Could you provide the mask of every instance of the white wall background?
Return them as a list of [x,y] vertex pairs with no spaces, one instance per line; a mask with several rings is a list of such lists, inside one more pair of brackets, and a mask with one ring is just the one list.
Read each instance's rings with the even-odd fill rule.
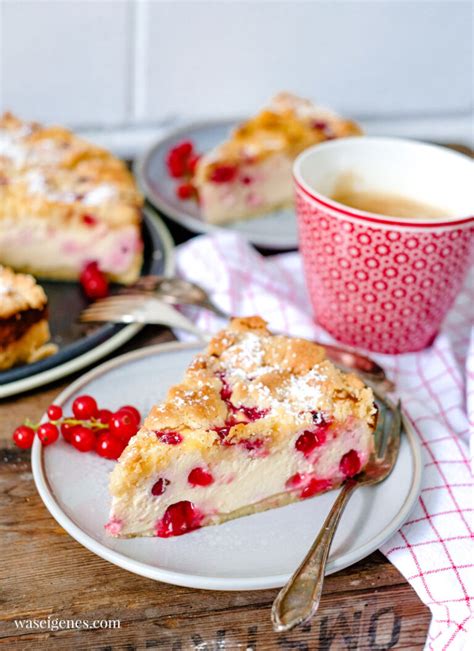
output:
[[254,111],[277,90],[288,89],[317,100],[372,125],[374,132],[403,133],[442,140],[468,140],[472,134],[473,78],[473,4],[469,1],[326,0],[316,1],[255,1],[65,0],[0,0],[0,106],[26,117],[90,129],[132,127],[135,131],[179,119],[217,115],[238,115]]

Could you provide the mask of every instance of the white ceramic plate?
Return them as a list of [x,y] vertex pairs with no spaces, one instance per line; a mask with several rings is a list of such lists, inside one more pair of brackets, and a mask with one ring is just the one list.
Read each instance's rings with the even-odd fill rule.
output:
[[214,232],[224,229],[238,232],[255,245],[270,249],[295,249],[298,245],[297,229],[295,213],[293,209],[276,210],[264,216],[251,219],[237,221],[225,226],[218,226],[209,224],[203,220],[197,202],[179,200],[174,193],[178,181],[169,177],[165,163],[166,156],[170,148],[182,140],[190,140],[195,144],[197,152],[207,152],[228,136],[232,127],[242,120],[231,120],[227,119],[196,123],[171,132],[157,142],[135,163],[134,172],[143,191],[154,206],[170,218],[193,232],[204,233]]
[[[231,590],[263,589],[282,586],[305,555],[336,496],[333,491],[306,501],[199,530],[183,536],[169,539],[149,538],[121,540],[109,538],[103,530],[108,516],[109,500],[107,488],[108,474],[114,463],[92,454],[81,454],[62,440],[46,449],[36,439],[32,451],[33,476],[43,501],[57,522],[75,539],[100,557],[137,574],[168,583],[202,589]],[[334,540],[327,571],[331,573],[343,569],[368,555],[389,538],[405,521],[419,493],[422,465],[419,445],[410,425],[405,420],[406,434],[403,439],[397,464],[389,478],[378,486],[358,489],[343,516]],[[134,404],[145,414],[156,400],[164,397],[170,384],[178,381],[197,349],[196,345],[173,342],[136,351],[107,362],[76,381],[54,401],[70,410],[73,397],[86,392],[95,396],[101,406],[114,409],[125,402]]]
[[[47,384],[86,367],[109,354],[124,344],[140,331],[143,326],[139,324],[132,324],[124,326],[112,327],[109,323],[107,329],[111,331],[105,336],[101,336],[95,344],[91,344],[82,352],[78,350],[74,352],[70,351],[68,347],[64,347],[60,354],[33,364],[19,367],[20,376],[10,381],[4,381],[5,372],[0,374],[0,398],[14,395]],[[174,262],[173,255],[174,243],[165,225],[153,209],[147,206],[144,210],[144,222],[147,229],[150,246],[147,263],[149,269],[148,274],[152,272],[170,276],[174,269]],[[56,304],[61,301],[62,292],[71,291],[70,284],[57,283],[58,290],[56,300]],[[81,344],[87,337],[79,339],[77,343]],[[56,333],[60,340],[62,333]],[[49,288],[55,283],[48,283]],[[62,358],[56,362],[55,357]],[[53,341],[56,336],[53,330]],[[105,331],[103,326],[99,332]],[[76,312],[72,317],[76,316],[77,308],[75,305]],[[67,325],[68,331],[71,326]]]

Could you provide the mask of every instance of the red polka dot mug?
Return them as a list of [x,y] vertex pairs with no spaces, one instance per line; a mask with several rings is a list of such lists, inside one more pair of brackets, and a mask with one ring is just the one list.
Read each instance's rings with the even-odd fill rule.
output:
[[[473,164],[469,158],[445,148],[414,141],[386,138],[358,137],[331,141],[308,149],[295,160],[294,171],[299,237],[307,284],[316,320],[332,335],[346,344],[384,353],[401,353],[423,349],[433,341],[447,312],[459,291],[473,258],[474,248],[474,187]],[[391,217],[365,212],[331,200],[340,179],[349,175],[360,190],[401,196],[446,210],[446,217],[427,219]]]

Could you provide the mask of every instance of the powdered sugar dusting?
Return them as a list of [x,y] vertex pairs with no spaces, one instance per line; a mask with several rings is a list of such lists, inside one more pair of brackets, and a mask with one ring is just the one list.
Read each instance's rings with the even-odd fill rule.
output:
[[250,373],[254,373],[256,366],[260,368],[263,362],[264,352],[262,345],[261,337],[252,333],[248,333],[241,339],[239,343],[233,345],[229,350],[229,354],[224,353],[222,357],[223,366],[233,373],[240,374],[247,376]]
[[314,409],[316,403],[321,396],[321,386],[327,378],[319,372],[317,367],[313,367],[308,373],[302,376],[292,376],[288,385],[287,391],[289,400],[298,410],[310,410]]
[[117,191],[116,187],[109,183],[105,183],[98,186],[90,191],[84,196],[83,201],[84,205],[99,205],[103,203],[109,202],[115,199],[117,195]]
[[0,156],[8,159],[13,162],[15,166],[21,167],[26,162],[27,156],[27,151],[25,147],[21,145],[20,141],[23,136],[26,135],[21,128],[13,132],[3,129],[0,132]]
[[36,170],[32,170],[26,174],[27,188],[29,193],[33,195],[40,195],[51,201],[57,201],[65,203],[74,203],[77,199],[76,194],[71,191],[56,191],[51,188],[50,187],[44,175],[40,172]]
[[2,281],[0,278],[0,296],[8,294],[12,292],[12,286],[3,282]]
[[40,164],[44,165],[56,163],[62,157],[62,149],[55,140],[48,138],[32,143],[25,139],[32,133],[32,129],[30,125],[26,124],[16,130],[0,129],[0,157],[8,159],[15,168],[20,169],[25,167],[30,164]]
[[103,183],[92,189],[83,195],[70,188],[66,189],[55,189],[43,173],[37,170],[31,170],[24,176],[29,194],[34,195],[39,195],[51,201],[66,203],[73,203],[80,200],[84,205],[93,206],[99,205],[114,200],[117,196],[117,191],[116,187],[108,183]]
[[310,101],[296,96],[289,93],[281,93],[272,99],[269,106],[270,110],[280,113],[290,111],[303,120],[312,119],[318,119],[331,122],[340,119],[338,115],[328,108],[314,104]]
[[[320,372],[318,366],[313,367],[307,374],[301,375],[290,374],[276,364],[272,365],[265,363],[265,343],[271,336],[263,336],[252,333],[243,334],[239,341],[228,348],[222,355],[220,359],[220,366],[224,371],[227,382],[234,387],[238,383],[246,389],[258,407],[268,409],[270,414],[283,410],[297,421],[304,421],[308,416],[308,412],[315,410],[322,395],[322,385],[327,379],[325,375]],[[277,380],[271,390],[265,382],[270,377]]]

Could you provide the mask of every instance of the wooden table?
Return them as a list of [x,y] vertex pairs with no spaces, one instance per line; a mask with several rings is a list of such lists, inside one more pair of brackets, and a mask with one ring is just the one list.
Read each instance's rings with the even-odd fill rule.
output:
[[[327,579],[319,612],[311,624],[287,634],[273,634],[270,621],[270,608],[278,590],[246,592],[210,592],[172,586],[136,576],[99,558],[74,541],[52,518],[37,494],[32,478],[29,452],[17,450],[11,442],[11,432],[27,417],[37,420],[59,392],[75,378],[71,377],[47,387],[0,403],[0,551],[1,557],[0,642],[8,649],[63,649],[67,650],[88,649],[114,650],[157,649],[208,651],[231,649],[253,650],[294,649],[301,651],[348,649],[422,649],[430,618],[429,612],[396,569],[378,552]],[[70,620],[120,620],[120,628],[52,631],[19,627],[14,620],[48,620]],[[147,327],[119,352],[170,339],[170,333]]]

